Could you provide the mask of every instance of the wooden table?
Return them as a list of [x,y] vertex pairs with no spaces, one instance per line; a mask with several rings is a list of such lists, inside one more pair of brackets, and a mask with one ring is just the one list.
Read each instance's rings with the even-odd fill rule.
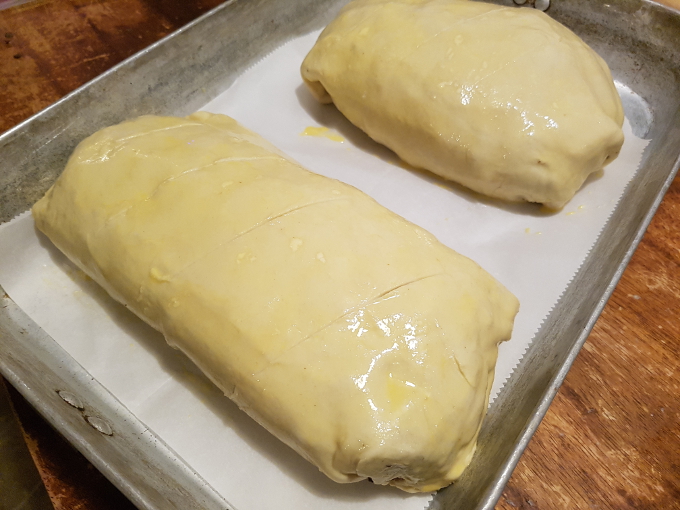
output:
[[[680,177],[673,184],[612,297],[503,493],[496,509],[680,509],[680,233],[677,226],[680,215]],[[11,127],[132,54],[217,5],[221,0],[57,0],[34,2],[0,12],[0,132]],[[133,506],[38,416],[16,391],[10,390],[27,442],[56,509],[124,510]],[[665,0],[679,8],[680,0]]]

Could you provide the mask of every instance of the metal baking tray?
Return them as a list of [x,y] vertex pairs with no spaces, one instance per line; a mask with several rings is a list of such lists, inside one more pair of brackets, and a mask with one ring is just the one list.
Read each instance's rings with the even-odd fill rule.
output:
[[[587,259],[535,337],[531,347],[491,407],[482,428],[476,457],[458,482],[436,494],[432,509],[492,509],[519,459],[614,288],[678,168],[680,149],[680,13],[649,1],[621,0],[610,4],[593,0],[554,0],[548,13],[572,29],[606,59],[622,89],[625,110],[636,135],[651,139],[640,168]],[[196,110],[227,88],[244,69],[289,39],[324,26],[345,2],[336,0],[235,0],[224,4],[116,66],[0,137],[0,222],[6,222],[27,209],[46,191],[61,171],[70,152],[81,139],[102,127],[145,113],[184,115]],[[205,509],[230,508],[229,504],[64,351],[2,291],[0,311],[0,371],[39,412],[139,507],[145,509]]]

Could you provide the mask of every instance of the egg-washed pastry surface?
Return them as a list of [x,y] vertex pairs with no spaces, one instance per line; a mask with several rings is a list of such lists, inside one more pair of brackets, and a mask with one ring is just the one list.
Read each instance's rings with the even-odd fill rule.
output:
[[569,201],[591,173],[597,172],[617,156],[623,142],[623,109],[606,63],[575,34],[545,14],[534,9],[507,7],[465,0],[354,0],[327,26],[301,66],[302,77],[315,97],[323,103],[333,102],[350,121],[413,166],[425,169],[486,195],[512,201],[538,202],[555,209]]
[[499,342],[509,339],[518,304],[516,298],[475,263],[439,243],[432,235],[392,213],[355,188],[307,171],[227,116],[198,113],[185,118],[146,116],[101,130],[80,143],[57,182],[33,208],[36,224],[64,253],[114,297],[164,335],[170,345],[182,350],[243,410],[338,483],[368,479],[410,491],[434,491],[458,477],[470,461],[488,401]]

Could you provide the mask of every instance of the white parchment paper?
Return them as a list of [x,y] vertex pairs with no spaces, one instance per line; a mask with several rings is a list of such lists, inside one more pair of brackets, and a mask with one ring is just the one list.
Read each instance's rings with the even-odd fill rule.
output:
[[[635,138],[626,122],[626,140],[620,156],[600,176],[590,179],[562,211],[549,213],[532,204],[508,204],[482,197],[426,173],[407,169],[389,150],[375,143],[345,119],[332,105],[319,105],[304,88],[298,68],[319,33],[314,33],[289,42],[243,74],[230,89],[203,108],[207,111],[227,114],[257,132],[312,171],[347,182],[369,194],[385,206],[433,233],[444,243],[479,263],[512,291],[521,301],[512,340],[501,345],[492,396],[496,395],[527,348],[533,336],[586,257],[639,164],[646,141]],[[366,482],[341,486],[331,481],[241,412],[182,355],[168,347],[161,336],[108,297],[104,291],[71,264],[43,235],[36,233],[29,213],[0,227],[0,282],[11,298],[95,378],[159,436],[238,510],[285,509],[315,509],[420,510],[426,507],[432,495],[408,495],[395,489],[376,486]]]

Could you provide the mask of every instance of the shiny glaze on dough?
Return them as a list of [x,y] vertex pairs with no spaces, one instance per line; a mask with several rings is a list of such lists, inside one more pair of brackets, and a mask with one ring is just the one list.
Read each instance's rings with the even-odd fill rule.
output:
[[36,225],[81,268],[141,318],[162,332],[171,345],[182,350],[242,409],[339,483],[371,478],[378,484],[390,483],[408,491],[433,491],[457,478],[470,460],[492,383],[498,343],[510,337],[518,300],[473,262],[442,245],[428,233],[392,213],[353,187],[309,172],[280,154],[274,147],[226,116],[198,113],[184,119],[146,116],[99,131],[78,145],[60,179],[33,208]]
[[353,123],[377,141],[393,149],[407,164],[426,169],[486,195],[509,200],[537,202],[559,209],[574,195],[588,176],[616,158],[623,142],[623,110],[606,63],[570,30],[535,9],[506,7],[463,0],[356,0],[347,5],[323,32],[301,66],[302,76],[314,95],[322,102],[332,102]]

